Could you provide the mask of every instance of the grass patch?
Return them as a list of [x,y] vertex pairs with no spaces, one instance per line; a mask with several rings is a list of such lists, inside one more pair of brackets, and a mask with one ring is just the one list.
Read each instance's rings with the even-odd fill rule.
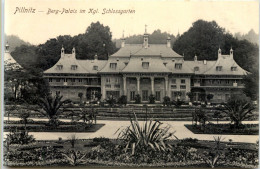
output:
[[258,135],[259,133],[259,125],[257,124],[243,124],[245,125],[241,128],[237,129],[232,126],[233,125],[227,124],[208,124],[206,125],[204,130],[203,131],[199,125],[197,126],[185,124],[185,127],[195,134],[214,134],[231,135]]
[[[95,132],[97,131],[105,125],[106,124],[88,124],[76,123],[74,124],[66,124],[60,125],[57,127],[46,126],[43,124],[27,124],[27,126],[26,128],[28,132]],[[4,126],[4,132],[17,131],[24,131],[25,129],[24,125],[20,124],[9,124]]]

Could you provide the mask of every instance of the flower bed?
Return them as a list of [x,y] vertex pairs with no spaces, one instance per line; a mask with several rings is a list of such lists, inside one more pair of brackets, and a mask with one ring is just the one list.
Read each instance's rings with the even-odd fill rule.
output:
[[[110,166],[133,167],[201,167],[205,168],[208,167],[203,158],[203,154],[208,151],[215,142],[209,141],[202,141],[189,139],[181,140],[172,140],[168,143],[172,145],[172,150],[166,151],[157,151],[149,150],[146,152],[138,152],[134,155],[129,152],[124,152],[124,140],[109,140],[105,138],[98,138],[91,140],[77,140],[74,148],[72,148],[70,142],[66,140],[58,141],[38,141],[34,143],[22,146],[17,149],[17,145],[11,145],[10,144],[8,154],[5,147],[4,152],[4,164],[8,166],[70,166],[75,164],[68,161],[73,152],[78,152],[77,156],[79,160],[77,164],[79,166]],[[252,168],[256,168],[258,164],[258,153],[257,146],[253,144],[233,143],[231,147],[228,143],[221,142],[220,148],[222,155],[215,167],[229,167]],[[254,149],[246,149],[248,147],[254,147]],[[240,149],[240,147],[244,147],[245,149]],[[64,156],[65,153],[68,156]]]

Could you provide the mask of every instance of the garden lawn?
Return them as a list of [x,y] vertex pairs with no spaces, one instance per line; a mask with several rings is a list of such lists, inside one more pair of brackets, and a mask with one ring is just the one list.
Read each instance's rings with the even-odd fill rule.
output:
[[231,135],[258,135],[259,133],[259,124],[244,124],[243,128],[241,128],[237,129],[232,126],[229,124],[206,124],[205,129],[202,129],[200,125],[195,126],[190,124],[185,124],[185,127],[195,134],[214,134]]
[[[106,124],[89,124],[81,122],[60,122],[60,125],[56,127],[48,126],[48,123],[45,121],[29,121],[26,126],[26,130],[29,132],[95,132],[97,131],[105,125]],[[4,132],[17,131],[24,131],[25,129],[25,125],[20,123],[23,123],[19,121],[9,121],[8,124],[5,120],[4,125]]]

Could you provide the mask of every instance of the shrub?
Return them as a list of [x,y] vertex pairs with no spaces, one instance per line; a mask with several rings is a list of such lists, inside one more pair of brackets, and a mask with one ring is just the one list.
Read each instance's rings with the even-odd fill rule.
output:
[[138,104],[142,103],[141,102],[141,96],[138,94],[134,96],[136,97],[133,99],[135,99],[135,103]]
[[100,142],[98,143],[103,142],[109,142],[109,138],[101,137],[95,137],[94,139],[93,137],[93,142]]
[[163,105],[166,106],[170,106],[171,104],[170,97],[166,96],[163,98]]
[[183,142],[196,143],[198,142],[198,139],[194,138],[187,138],[180,140]]
[[69,163],[70,165],[75,166],[79,165],[80,164],[84,164],[86,163],[86,159],[85,161],[84,158],[86,155],[87,154],[83,154],[79,151],[72,150],[69,154],[64,154],[64,153],[62,154]]
[[214,95],[212,94],[207,94],[206,99],[207,97],[207,99],[209,102],[212,98],[213,100]]
[[119,98],[118,103],[121,104],[126,105],[127,103],[127,96],[125,95],[123,95]]
[[249,119],[255,115],[253,115],[253,111],[255,108],[254,106],[250,101],[243,97],[231,97],[225,105],[224,103],[224,108],[218,109],[223,112],[229,116],[231,120],[231,123],[234,122],[235,127],[238,128],[242,126],[242,121]]
[[25,130],[26,130],[26,126],[28,122],[28,118],[30,117],[30,113],[24,110],[21,110],[20,114],[21,113],[20,115],[19,113],[19,116],[23,122],[25,126]]
[[109,105],[109,106],[112,107],[115,105],[116,101],[117,100],[112,97],[114,96],[109,97],[106,101]]
[[174,135],[175,138],[174,133],[169,132],[170,127],[168,126],[161,128],[162,123],[158,121],[153,121],[152,119],[148,120],[145,121],[143,126],[140,125],[137,119],[135,113],[135,119],[134,120],[130,119],[131,125],[126,128],[125,128],[119,132],[118,137],[118,138],[122,139],[126,141],[126,144],[124,149],[125,153],[129,148],[132,152],[132,156],[136,152],[144,152],[148,150],[149,149],[151,149],[155,151],[165,151],[170,149],[173,147],[165,142]]
[[76,134],[72,134],[69,138],[69,143],[70,141],[72,147],[73,149],[77,140]]
[[45,98],[40,98],[38,103],[39,105],[44,111],[40,111],[40,113],[41,113],[49,119],[51,126],[52,124],[55,128],[57,124],[55,121],[57,120],[59,113],[63,112],[60,110],[61,106],[70,102],[72,102],[71,101],[67,99],[63,101],[62,102],[62,97],[64,97],[56,93],[56,96],[54,98],[50,95],[43,97]]
[[188,92],[185,94],[189,97],[190,101],[192,101],[194,96],[195,96],[193,92]]
[[7,135],[6,142],[8,142],[8,144],[28,144],[34,142],[35,142],[35,140],[32,135],[29,135],[28,132],[23,131],[21,132],[11,132],[8,134]]
[[177,108],[181,107],[182,103],[183,105],[184,103],[185,102],[178,99],[176,100],[178,101],[174,101],[173,99],[172,104]]
[[221,157],[222,156],[224,155],[220,149],[220,144],[222,140],[221,139],[221,135],[220,137],[218,136],[219,137],[214,137],[214,143],[215,143],[214,147],[212,147],[206,152],[204,152],[204,156],[203,157],[202,155],[203,159],[209,167],[214,168],[216,164],[217,166],[218,161]]
[[149,97],[149,102],[150,104],[154,104],[155,102],[155,97],[152,93]]

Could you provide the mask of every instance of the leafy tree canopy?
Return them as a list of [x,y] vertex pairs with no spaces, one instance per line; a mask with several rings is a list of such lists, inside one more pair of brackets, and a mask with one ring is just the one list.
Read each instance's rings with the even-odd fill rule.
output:
[[50,39],[43,44],[37,46],[29,45],[23,45],[15,49],[11,54],[17,62],[25,68],[35,71],[38,69],[40,73],[41,72],[51,67],[59,60],[60,56],[60,51],[63,45],[65,49],[65,53],[71,53],[73,47],[77,48],[76,49],[76,55],[77,59],[93,59],[96,52],[100,59],[107,59],[107,55],[114,53],[116,50],[115,44],[112,41],[112,34],[109,27],[102,24],[98,22],[91,24],[86,30],[85,34],[80,34],[73,37],[69,35],[58,36],[57,38]]
[[237,63],[243,68],[250,71],[253,64],[258,64],[258,46],[249,42],[246,40],[239,40],[233,37],[230,33],[226,32],[224,28],[222,28],[214,21],[209,22],[202,20],[198,20],[192,24],[192,27],[186,32],[179,37],[176,41],[173,46],[173,50],[180,54],[184,54],[185,60],[193,60],[195,55],[197,55],[199,60],[217,60],[218,49],[220,46],[223,54],[229,54],[231,46],[234,51],[234,58]]

